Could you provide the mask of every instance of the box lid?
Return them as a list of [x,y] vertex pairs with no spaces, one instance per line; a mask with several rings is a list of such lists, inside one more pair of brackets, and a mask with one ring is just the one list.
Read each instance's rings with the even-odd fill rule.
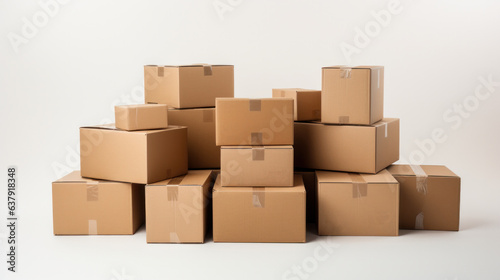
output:
[[200,64],[196,64],[178,65],[146,65],[144,66],[159,67],[170,67],[174,68],[187,67],[198,67],[209,66],[213,67],[228,66],[232,66],[234,65],[218,64],[208,64],[198,63]]
[[185,126],[171,125],[170,125],[166,128],[158,129],[144,130],[140,130],[128,131],[117,129],[114,123],[111,124],[96,125],[88,126],[84,126],[79,128],[88,129],[93,129],[110,130],[114,130],[118,132],[127,133],[149,134],[161,132],[171,130],[182,128],[186,128]]
[[83,183],[87,184],[106,183],[122,183],[120,182],[109,181],[103,180],[97,180],[89,178],[85,178],[81,177],[81,174],[79,170],[75,171],[74,171],[59,179],[52,183]]
[[202,186],[211,175],[212,170],[189,170],[187,174],[169,179],[145,185],[148,187],[155,186]]
[[338,65],[334,65],[336,66],[331,66],[323,67],[323,69],[368,69],[375,70],[373,69],[383,68],[383,66],[356,66]]
[[286,145],[282,146],[221,146],[221,149],[292,149],[294,148],[290,145]]
[[221,176],[217,176],[217,178],[214,187],[213,192],[218,192],[222,193],[227,192],[237,192],[252,193],[256,191],[275,192],[280,193],[278,192],[282,192],[291,193],[289,192],[298,193],[304,193],[305,191],[302,176],[298,174],[294,174],[294,187],[240,187],[242,186],[235,187],[221,186]]
[[352,175],[361,176],[363,180],[367,183],[371,183],[376,184],[381,183],[385,184],[390,183],[398,183],[396,179],[385,169],[376,174],[370,174],[352,173],[340,172],[320,171],[316,171],[318,183],[352,183],[354,179]]
[[[459,177],[445,166],[441,165],[420,165],[421,169],[424,171],[427,176],[432,177]],[[416,176],[415,172],[411,165],[405,164],[398,164],[389,166],[387,170],[393,175],[406,176]]]

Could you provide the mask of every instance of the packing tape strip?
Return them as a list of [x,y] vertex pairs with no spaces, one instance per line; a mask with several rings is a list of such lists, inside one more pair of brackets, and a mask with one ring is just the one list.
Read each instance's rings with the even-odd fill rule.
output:
[[178,185],[168,185],[167,188],[167,197],[168,201],[176,202],[178,199]]
[[180,175],[182,176],[178,176],[173,178],[168,181],[167,185],[171,185],[173,186],[177,185],[177,186],[181,184],[181,183],[185,177],[185,175]]
[[252,203],[254,207],[259,208],[264,208],[265,206],[265,188],[263,187],[253,187],[252,190]]
[[192,66],[202,66],[204,71],[204,76],[211,76],[212,74],[212,65],[204,63],[199,63],[195,64],[192,64]]
[[96,235],[98,234],[97,227],[97,220],[89,219],[88,222],[88,235]]
[[164,67],[162,66],[157,66],[157,76],[162,77],[164,76]]
[[351,74],[352,68],[350,67],[344,66],[340,66],[340,78],[343,79],[347,79],[351,78]]
[[99,196],[99,192],[98,183],[97,181],[89,181],[91,182],[87,182],[86,189],[87,197],[87,201],[98,201]]
[[349,116],[339,116],[338,121],[341,124],[349,124]]
[[175,232],[170,232],[169,237],[169,241],[175,243],[180,243],[180,239],[177,233]]
[[261,146],[259,147],[252,147],[252,160],[255,161],[261,161],[265,160],[265,148]]
[[252,132],[251,135],[251,139],[250,144],[253,145],[262,145],[263,143],[263,136],[261,132]]
[[203,122],[214,122],[214,116],[215,110],[209,109],[205,109],[207,110],[203,110]]
[[353,187],[353,198],[358,198],[362,197],[367,196],[367,182],[363,179],[362,175],[353,173],[349,173],[349,175],[352,181]]
[[424,229],[424,216],[423,212],[421,212],[416,216],[415,221],[415,229],[420,229],[420,230]]
[[249,111],[261,111],[261,100],[259,99],[250,99],[249,102]]
[[416,188],[418,192],[425,194],[427,194],[427,180],[428,176],[423,169],[422,169],[420,165],[410,165],[410,167],[414,173],[416,177]]
[[388,136],[388,123],[385,121],[380,121],[379,124],[382,124],[384,127],[384,137],[387,138]]

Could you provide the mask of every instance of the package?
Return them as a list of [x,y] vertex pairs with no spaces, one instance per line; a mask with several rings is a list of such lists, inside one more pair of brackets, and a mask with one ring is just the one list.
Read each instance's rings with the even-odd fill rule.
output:
[[293,117],[294,113],[293,109],[294,103],[292,98],[270,98],[258,99],[236,98],[218,98],[216,101],[216,143],[218,146],[231,145],[241,146],[254,145],[293,145]]
[[129,131],[138,130],[159,129],[168,127],[168,116],[167,105],[163,104],[140,104],[136,105],[129,105],[115,106],[115,124],[116,128]]
[[460,209],[460,191],[461,179],[454,173],[445,166],[429,165],[391,165],[388,170],[400,184],[400,229],[407,229],[444,230],[459,231]]
[[203,169],[220,168],[220,147],[216,146],[215,141],[215,108],[196,108],[192,109],[169,109],[169,123],[175,125],[180,125],[188,127],[188,163],[189,169]]
[[335,124],[350,124],[369,125],[381,120],[383,116],[384,73],[384,67],[380,66],[362,66],[354,67],[333,66],[322,68],[322,85],[321,122]]
[[221,187],[220,176],[216,180],[212,194],[213,204],[213,242],[306,242],[306,223],[305,219],[306,195],[304,186],[300,175],[295,175],[294,180],[294,187]]
[[52,183],[53,225],[54,235],[111,235],[134,234],[137,230],[144,222],[144,185],[109,181],[94,180],[82,178],[79,171],[75,171]]
[[197,65],[167,66],[148,65],[144,67],[145,103],[151,103],[166,104],[172,107],[177,108],[215,107],[215,98],[220,97],[234,97],[234,66],[230,65],[217,65],[199,64]]
[[282,97],[290,98],[294,99],[294,121],[306,121],[321,120],[321,91],[317,90],[312,90],[296,88],[290,88],[288,89],[273,89],[272,94],[273,98]]
[[317,180],[318,210],[318,235],[324,235],[367,236],[397,236],[399,227],[399,184],[386,169],[374,175],[366,174],[320,171],[316,171]]
[[299,168],[318,169],[337,171],[368,173],[375,173],[385,168],[399,159],[399,119],[386,119],[369,126],[345,125],[332,125],[316,123],[295,122],[295,167]]
[[221,182],[222,186],[260,186],[269,187],[273,186],[288,187],[293,186],[293,146],[221,146]]
[[209,197],[213,184],[213,180],[211,174],[212,170],[189,170],[187,174],[167,180],[146,185],[146,238],[148,243],[203,243],[207,227],[207,222],[209,201]]
[[81,173],[83,177],[144,184],[151,183],[182,175],[187,172],[187,128],[182,126],[170,126],[165,129],[138,131],[128,131],[118,130],[112,125],[80,127],[80,149]]
[[317,219],[317,205],[316,200],[317,202],[316,189],[316,176],[314,170],[302,169],[296,169],[294,174],[301,175],[303,179],[304,185],[305,186],[307,199],[306,200],[306,219],[307,223],[316,223]]

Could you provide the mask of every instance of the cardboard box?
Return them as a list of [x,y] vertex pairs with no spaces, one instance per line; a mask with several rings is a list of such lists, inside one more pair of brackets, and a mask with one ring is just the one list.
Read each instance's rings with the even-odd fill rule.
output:
[[391,165],[388,170],[400,184],[401,193],[400,198],[400,229],[448,230],[459,231],[460,209],[460,189],[461,179],[454,173],[445,166],[427,165]]
[[316,183],[316,176],[314,170],[302,169],[296,169],[294,174],[301,175],[303,179],[304,184],[306,191],[307,200],[306,207],[306,219],[307,223],[316,223],[317,219],[317,206]]
[[399,184],[386,169],[374,175],[338,172],[316,171],[318,187],[318,235],[373,236],[397,236],[399,227],[398,223],[399,219]]
[[222,186],[260,186],[269,187],[273,186],[286,187],[293,186],[293,146],[221,146],[221,182]]
[[294,178],[294,186],[282,188],[278,187],[221,187],[220,175],[215,182],[213,193],[213,236],[214,242],[306,242],[306,230],[305,211],[306,195],[301,176],[297,174]]
[[339,125],[332,125],[317,123],[307,123],[295,122],[295,167],[302,168],[338,171],[368,173],[375,173],[385,168],[399,159],[399,119],[386,119],[369,126]]
[[215,141],[215,108],[197,108],[193,109],[169,109],[169,123],[175,125],[180,125],[188,127],[188,163],[189,169],[203,169],[220,168],[220,147],[216,146]]
[[290,98],[294,99],[294,121],[306,121],[321,120],[321,91],[317,90],[312,90],[296,88],[290,88],[288,89],[273,89],[272,94],[273,98],[283,97]]
[[145,99],[145,103],[151,103],[166,104],[172,107],[177,108],[215,107],[215,98],[220,97],[234,97],[234,66],[230,65],[199,65],[166,66],[148,65],[144,67]]
[[381,120],[383,116],[384,73],[384,67],[380,66],[364,66],[352,67],[333,66],[322,68],[322,85],[321,122],[335,124],[350,124],[369,125]]
[[54,235],[113,235],[132,234],[144,223],[144,185],[109,181],[101,181],[82,178],[79,171],[75,171],[52,183],[53,225]]
[[100,126],[80,127],[80,147],[81,173],[83,177],[145,184],[167,179],[187,173],[187,128],[180,126],[170,126],[166,129],[139,131],[128,131],[118,130],[112,125],[104,125]]
[[148,243],[203,243],[206,232],[207,222],[209,197],[213,183],[210,170],[189,170],[187,174],[167,180],[146,185],[146,238]]
[[236,98],[218,98],[216,101],[216,143],[218,146],[231,145],[243,146],[252,145],[293,145],[293,117],[294,113],[293,109],[294,103],[292,98],[270,98],[258,99]]
[[136,105],[131,105],[115,106],[115,124],[116,128],[129,131],[138,130],[159,129],[168,127],[168,118],[167,105],[163,104],[140,104]]

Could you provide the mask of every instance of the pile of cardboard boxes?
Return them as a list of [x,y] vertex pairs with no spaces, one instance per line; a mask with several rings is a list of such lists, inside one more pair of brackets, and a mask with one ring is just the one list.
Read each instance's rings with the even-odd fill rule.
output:
[[230,65],[198,65],[164,66],[150,65],[144,67],[145,104],[115,106],[115,124],[80,127],[81,170],[72,173],[52,183],[54,235],[133,234],[145,221],[147,243],[203,243],[207,230],[212,227],[214,242],[306,242],[306,223],[317,223],[318,235],[398,235],[399,229],[459,230],[460,178],[444,166],[393,165],[399,158],[399,118],[383,118],[384,68],[372,66],[349,67],[337,66],[322,68],[322,90],[290,89],[273,89],[271,98],[256,99],[234,98],[234,68]]

